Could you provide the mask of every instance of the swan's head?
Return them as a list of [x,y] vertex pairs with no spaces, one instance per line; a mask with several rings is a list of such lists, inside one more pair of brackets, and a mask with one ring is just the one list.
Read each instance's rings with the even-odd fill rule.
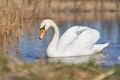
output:
[[45,33],[48,29],[49,27],[54,26],[55,23],[53,23],[55,22],[50,19],[46,19],[42,21],[40,27],[40,34],[39,38],[40,40],[44,37]]

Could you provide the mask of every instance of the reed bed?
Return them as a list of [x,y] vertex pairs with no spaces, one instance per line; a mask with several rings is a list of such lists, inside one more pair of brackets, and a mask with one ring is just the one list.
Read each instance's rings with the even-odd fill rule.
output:
[[[31,1],[25,0],[3,0],[5,1],[1,0],[0,1],[0,48],[4,47],[5,48],[9,48],[11,43],[14,44],[16,44],[17,45],[19,41],[19,37],[21,32],[21,28],[24,27],[24,14],[25,14],[27,10],[33,10],[37,7],[34,7],[35,2],[31,4]],[[28,21],[30,22],[26,24],[30,24],[28,25],[25,26],[31,26],[29,25],[33,22],[32,21]],[[33,12],[35,11],[31,12],[31,14],[35,13]],[[30,6],[33,5],[32,7]]]

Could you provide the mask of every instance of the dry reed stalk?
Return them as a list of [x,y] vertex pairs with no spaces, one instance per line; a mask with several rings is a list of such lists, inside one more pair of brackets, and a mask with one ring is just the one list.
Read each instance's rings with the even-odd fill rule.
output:
[[1,44],[5,42],[7,43],[3,46],[9,46],[11,38],[15,38],[19,36],[20,32],[20,28],[22,20],[21,22],[21,16],[22,17],[24,16],[21,15],[22,11],[21,13],[22,7],[21,6],[25,3],[23,2],[28,0],[11,0],[13,1],[9,0],[1,0],[0,3],[0,41],[1,45],[0,43],[1,47],[3,44]]
[[115,73],[115,69],[112,69],[108,70],[108,71],[97,76],[92,80],[102,80],[111,75]]
[[103,71],[99,71],[92,67],[86,66],[87,65],[82,65],[82,67],[86,68],[91,71],[101,74],[102,72]]

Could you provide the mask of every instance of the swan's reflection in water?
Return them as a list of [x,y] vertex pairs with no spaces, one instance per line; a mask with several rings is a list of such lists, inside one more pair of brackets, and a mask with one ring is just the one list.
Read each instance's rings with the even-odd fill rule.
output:
[[[67,57],[61,58],[63,57],[59,58],[61,57],[57,58],[47,58],[47,62],[50,63],[48,62],[57,63],[74,64],[80,64],[85,63],[85,64],[90,62],[91,61],[92,61],[96,64],[94,65],[98,65],[105,68],[109,68],[113,67],[113,66],[118,64],[119,62],[120,64],[120,56],[115,56],[117,57],[113,56],[109,56],[104,53],[98,53],[96,54],[87,56],[83,56],[71,57]],[[114,59],[114,63],[113,61]]]
[[87,63],[92,60],[93,60],[96,62],[94,63],[101,64],[101,59],[106,57],[104,55],[103,53],[98,53],[96,54],[87,56],[83,56],[71,57],[66,57],[62,58],[64,57],[52,58],[47,58],[47,62],[50,62],[57,63],[57,62],[71,64],[76,64]]

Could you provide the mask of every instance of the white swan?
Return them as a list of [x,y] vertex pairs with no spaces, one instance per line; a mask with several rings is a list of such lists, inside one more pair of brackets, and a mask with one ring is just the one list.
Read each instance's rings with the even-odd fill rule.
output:
[[73,56],[88,55],[92,55],[90,54],[101,52],[103,49],[109,45],[109,42],[104,44],[95,44],[98,40],[100,37],[99,32],[97,30],[82,26],[74,26],[70,28],[62,35],[60,39],[59,38],[59,31],[57,26],[54,21],[53,21],[49,19],[45,19],[47,20],[43,20],[40,27],[40,34],[39,38],[42,39],[44,37],[45,31],[49,29],[50,28],[52,28],[54,33],[53,39],[52,40],[47,49],[47,56],[50,57],[68,57]]

